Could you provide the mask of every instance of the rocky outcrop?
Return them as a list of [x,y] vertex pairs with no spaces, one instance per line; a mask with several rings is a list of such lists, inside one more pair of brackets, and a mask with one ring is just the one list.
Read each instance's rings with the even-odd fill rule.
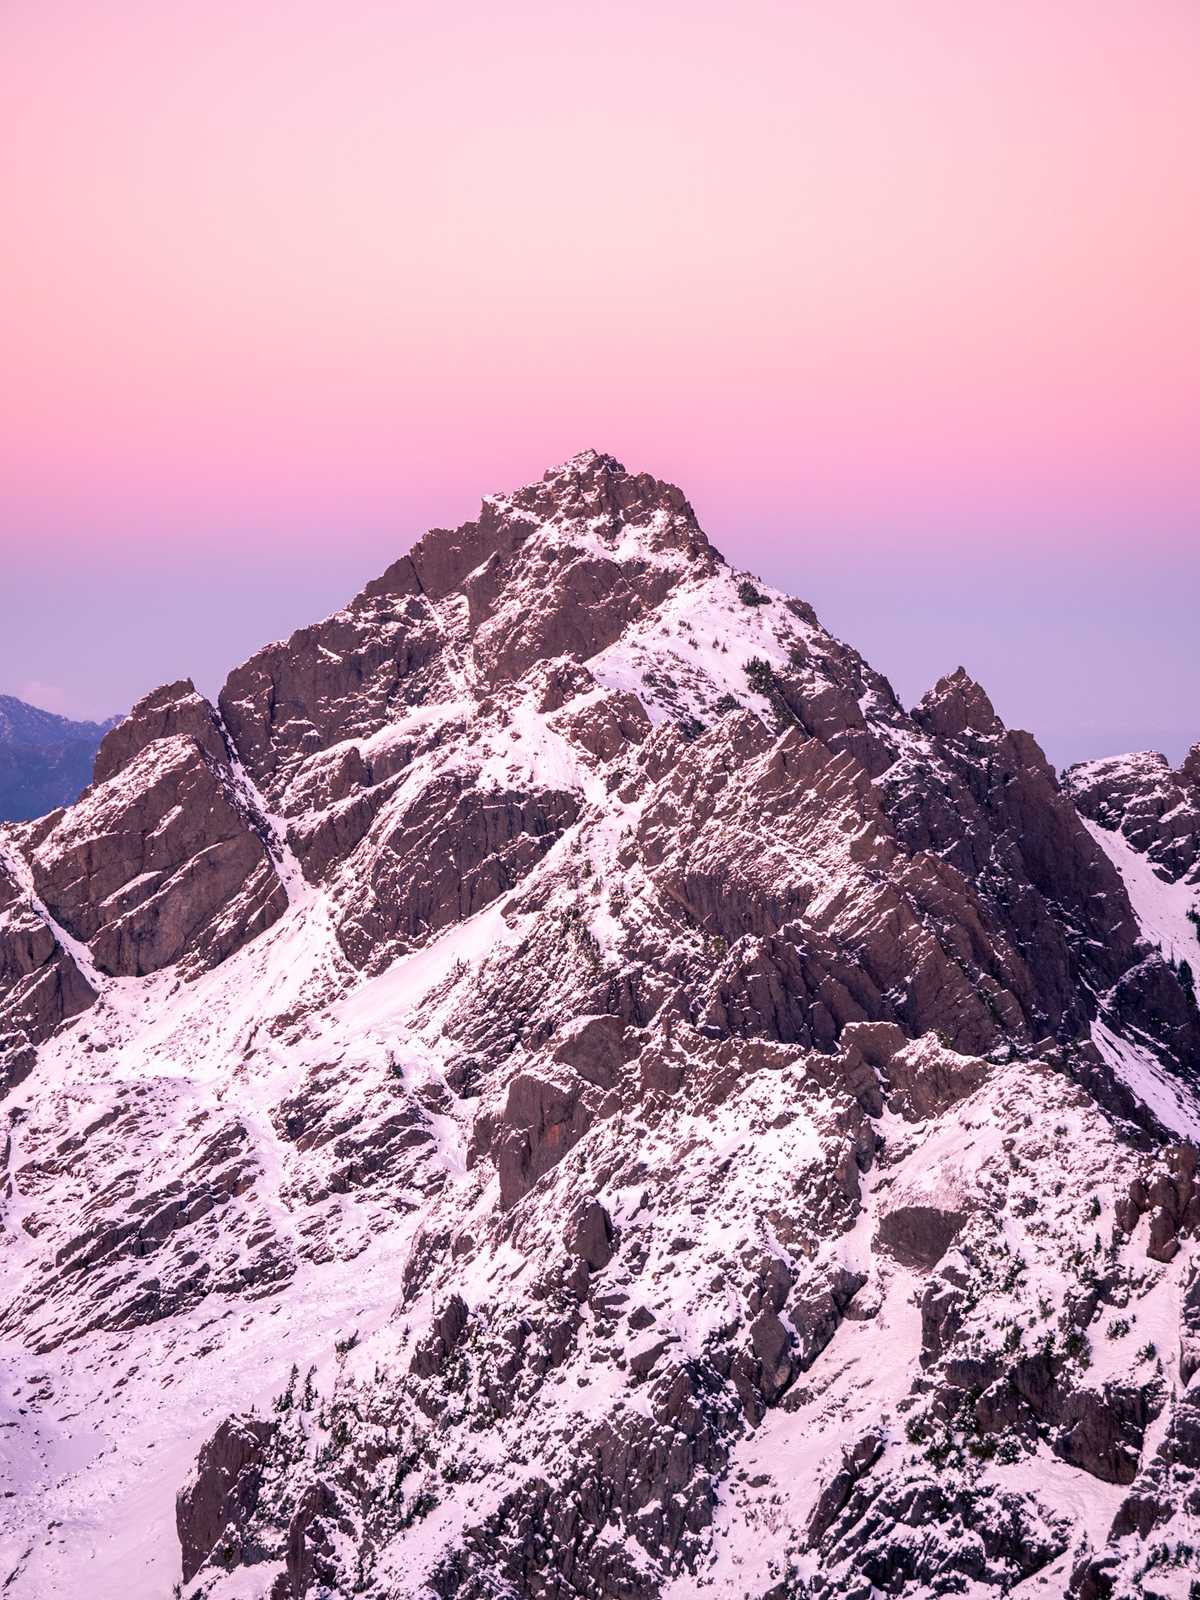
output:
[[1117,1209],[1117,1221],[1131,1234],[1139,1217],[1149,1214],[1146,1254],[1153,1260],[1169,1262],[1177,1255],[1184,1240],[1200,1228],[1200,1152],[1194,1143],[1166,1145],[1155,1168],[1133,1180]]
[[[271,1296],[297,1269],[290,1240],[282,1236],[260,1182],[263,1174],[244,1122],[217,1117],[196,1119],[167,1151],[139,1152],[138,1142],[154,1124],[148,1097],[132,1092],[105,1115],[37,1156],[29,1154],[23,1137],[9,1160],[14,1182],[28,1202],[23,1226],[32,1237],[53,1236],[56,1246],[0,1307],[0,1333],[20,1337],[42,1355],[92,1332],[118,1333],[167,1321],[196,1307],[210,1295]],[[113,1149],[125,1151],[125,1164],[113,1164]]]
[[277,920],[288,900],[265,840],[265,828],[233,785],[229,770],[194,738],[180,734],[147,742],[112,777],[98,784],[69,812],[47,819],[25,843],[37,893],[60,924],[90,949],[97,969],[112,976],[143,976],[178,962],[193,973],[215,965]]
[[93,782],[101,785],[126,767],[139,753],[158,740],[181,737],[193,740],[217,765],[229,765],[229,750],[215,710],[196,690],[189,678],[160,687],[138,701],[128,715],[114,726],[105,736],[96,757]]
[[36,1058],[37,1046],[54,1035],[61,1024],[85,1011],[95,1001],[95,992],[50,925],[18,883],[14,869],[5,859],[4,846],[0,841],[0,1098],[30,1073]]
[[960,871],[975,886],[987,914],[1023,958],[1033,983],[1032,1029],[1066,1039],[1077,1036],[1087,1022],[1090,993],[1103,992],[1139,961],[1139,932],[1118,873],[1088,833],[1033,737],[1004,727],[983,690],[960,668],[935,686],[912,713],[930,740],[930,755],[904,764],[881,782],[884,806],[906,846],[930,851]]
[[562,1073],[520,1073],[512,1079],[503,1110],[494,1131],[482,1122],[476,1125],[475,1159],[490,1155],[498,1174],[501,1207],[510,1208],[576,1144],[604,1107],[604,1094],[573,1075]]
[[[819,1542],[819,1574],[800,1593],[814,1600],[866,1600],[873,1594],[917,1595],[930,1594],[994,1590],[999,1596],[1042,1572],[1069,1547],[1069,1528],[1064,1519],[1047,1519],[1039,1506],[995,1485],[955,1489],[936,1475],[928,1473],[900,1479],[888,1474],[870,1474],[852,1490],[846,1505]],[[770,1592],[766,1600],[783,1600],[796,1589],[782,1586]]]
[[1197,1490],[1197,1465],[1200,1461],[1200,1406],[1195,1395],[1184,1394],[1173,1404],[1166,1432],[1152,1456],[1146,1462],[1114,1515],[1102,1549],[1089,1551],[1076,1565],[1071,1581],[1070,1600],[1115,1600],[1115,1596],[1135,1592],[1156,1568],[1166,1576],[1174,1569],[1192,1569],[1192,1541],[1200,1512],[1200,1494]]
[[247,770],[272,801],[286,811],[286,785],[306,758],[349,739],[376,734],[408,706],[420,703],[437,688],[443,641],[439,622],[410,564],[382,586],[373,585],[345,609],[321,624],[300,631],[285,642],[270,645],[230,674],[218,700],[223,721]]
[[838,754],[792,727],[776,740],[754,717],[732,715],[684,749],[643,810],[638,832],[640,856],[669,909],[701,930],[724,953],[703,1003],[706,1023],[726,1033],[763,1032],[782,1041],[831,1046],[848,1024],[878,1020],[898,1021],[917,1033],[938,1027],[969,1050],[986,1049],[1006,1032],[1021,1039],[1027,1030],[1018,991],[1028,993],[1030,981],[1021,961],[989,930],[968,882],[933,858],[915,859],[900,849],[865,768],[849,753]]
[[184,1583],[190,1582],[211,1557],[231,1568],[243,1558],[242,1535],[256,1508],[270,1446],[276,1431],[274,1424],[248,1416],[225,1419],[201,1451],[192,1479],[176,1498],[176,1524],[181,1548]]
[[895,1208],[882,1218],[876,1236],[877,1245],[892,1255],[901,1263],[919,1272],[928,1272],[941,1260],[956,1238],[965,1220],[965,1213],[936,1206],[915,1204]]
[[1164,882],[1200,882],[1200,746],[1195,746],[1179,769],[1173,769],[1163,754],[1144,752],[1080,763],[1064,772],[1063,784],[1080,813],[1107,830],[1119,832],[1135,850],[1146,856]]
[[401,796],[378,821],[368,844],[351,857],[344,873],[353,889],[338,928],[342,947],[357,966],[377,967],[450,925],[470,917],[517,883],[540,861],[579,814],[579,800],[572,793],[553,790],[531,795],[487,788],[463,775],[449,773],[434,778],[410,798]]

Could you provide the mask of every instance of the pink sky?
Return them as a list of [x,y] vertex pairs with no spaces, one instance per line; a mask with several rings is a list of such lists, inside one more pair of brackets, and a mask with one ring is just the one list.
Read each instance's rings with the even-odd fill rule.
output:
[[[164,649],[188,644],[210,676],[266,636],[337,603],[432,520],[462,520],[485,490],[521,482],[588,443],[683,483],[728,555],[821,601],[805,574],[882,571],[998,573],[996,592],[1019,596],[1021,565],[1098,561],[1119,588],[1127,561],[1171,560],[1196,592],[1200,464],[1200,6],[1189,0],[830,0],[807,4],[414,5],[357,0],[7,1],[0,13],[0,191],[7,239],[0,257],[0,518],[13,626],[0,639],[0,689],[33,679],[60,685],[73,710],[99,711],[188,664]],[[25,613],[64,568],[87,581],[58,591],[61,625],[92,631],[90,658],[41,648]],[[154,576],[162,638],[123,601]],[[293,612],[272,592],[282,560],[294,569]],[[873,640],[849,613],[836,621],[870,652]]]

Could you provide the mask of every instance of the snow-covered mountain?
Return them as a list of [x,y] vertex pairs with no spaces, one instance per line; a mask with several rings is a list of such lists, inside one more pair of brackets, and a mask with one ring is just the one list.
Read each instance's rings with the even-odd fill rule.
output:
[[100,723],[70,720],[7,695],[0,695],[0,819],[23,820],[36,817],[57,806],[71,804],[90,780],[94,758],[104,734],[119,718]]
[[1173,774],[1146,756],[1057,778],[1030,735],[1005,729],[982,690],[959,669],[906,712],[885,680],[795,601],[725,564],[679,490],[587,451],[454,530],[433,530],[340,612],[237,667],[214,708],[184,682],[155,691],[103,740],[92,785],[71,809],[0,830],[0,1051],[4,1081],[0,1582],[15,1600],[52,1595],[503,1600],[781,1600],[886,1595],[1189,1596],[1200,1581],[1199,1017],[1195,989],[1200,751]]

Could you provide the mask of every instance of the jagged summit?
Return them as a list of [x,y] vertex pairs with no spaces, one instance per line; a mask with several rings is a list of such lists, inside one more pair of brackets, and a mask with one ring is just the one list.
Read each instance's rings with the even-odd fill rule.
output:
[[124,718],[107,733],[96,755],[92,782],[100,785],[116,774],[146,747],[161,739],[183,736],[193,740],[219,763],[228,764],[229,751],[212,706],[200,695],[191,679],[184,679],[157,688],[141,698]]
[[913,712],[914,718],[924,727],[944,737],[953,737],[967,732],[992,736],[1004,733],[1005,729],[984,689],[960,666],[952,673],[944,676],[927,692]]
[[152,692],[103,742],[91,787],[72,808],[0,831],[0,1266],[4,1270],[0,1578],[12,1600],[182,1592],[187,1600],[551,1600],[843,1600],[871,1588],[907,1600],[1028,1592],[1056,1600],[1145,1592],[1160,1549],[1200,1548],[1200,1518],[1180,1469],[1195,1461],[1200,1330],[1200,1019],[1192,977],[1198,893],[1172,851],[1194,771],[1132,761],[1129,794],[1056,778],[1030,735],[1007,729],[961,667],[907,713],[884,678],[795,599],[724,565],[680,490],[588,450],[519,490],[486,498],[475,521],[429,533],[343,609],[233,669],[214,708],[185,679]]
[[622,547],[626,552],[658,560],[675,551],[693,560],[721,560],[700,528],[693,509],[681,490],[646,473],[632,474],[613,456],[589,448],[546,472],[541,480],[509,495],[491,497],[495,503],[529,513],[559,534],[587,531]]
[[603,473],[625,476],[628,472],[624,465],[609,453],[599,451],[592,447],[587,447],[555,466],[548,468],[543,475],[543,481],[547,482],[568,476],[585,477]]
[[476,567],[514,562],[524,551],[529,562],[563,554],[568,559],[589,553],[624,563],[648,562],[655,565],[720,564],[723,560],[701,531],[693,509],[680,489],[645,474],[631,474],[614,457],[589,449],[550,469],[539,480],[513,491],[485,496],[477,519],[452,529],[432,529],[378,579],[369,584],[360,599],[396,598],[416,592],[436,601],[465,582]]
[[[542,504],[555,506],[559,515],[575,518],[598,514],[638,523],[656,510],[678,514],[699,532],[695,514],[680,488],[657,479],[648,473],[631,473],[613,455],[590,448],[547,470],[538,484],[530,484],[508,496],[496,497],[522,504],[532,495]],[[540,494],[543,486],[551,492],[548,498]]]

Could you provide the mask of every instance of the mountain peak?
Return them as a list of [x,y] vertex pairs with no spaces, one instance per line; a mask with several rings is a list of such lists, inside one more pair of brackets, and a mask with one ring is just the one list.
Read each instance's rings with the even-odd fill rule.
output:
[[547,469],[543,476],[543,481],[548,481],[568,475],[591,475],[601,471],[618,474],[626,474],[626,466],[610,454],[588,446],[557,465]]
[[589,531],[609,544],[619,541],[628,554],[661,557],[672,551],[690,560],[723,564],[723,560],[702,530],[693,508],[681,489],[648,473],[632,473],[612,455],[589,447],[548,470],[539,481],[507,495],[489,497],[484,507],[520,512],[559,532]]
[[102,783],[129,764],[140,751],[156,740],[183,735],[193,739],[219,763],[228,762],[228,752],[214,709],[197,691],[192,680],[188,678],[160,686],[141,698],[126,716],[107,732],[96,755],[93,782]]
[[681,490],[646,473],[632,474],[612,455],[589,448],[548,469],[541,478],[515,490],[485,495],[477,518],[454,528],[432,528],[363,591],[363,599],[388,601],[419,593],[436,602],[458,588],[478,566],[499,557],[508,561],[532,540],[552,543],[594,536],[605,553],[623,559],[663,560],[682,555],[687,564],[724,565],[723,558],[703,533],[692,507]]
[[928,731],[942,737],[953,737],[968,731],[978,734],[995,735],[1004,733],[1005,729],[985,691],[961,665],[953,672],[944,676],[927,692],[913,712],[915,720]]

